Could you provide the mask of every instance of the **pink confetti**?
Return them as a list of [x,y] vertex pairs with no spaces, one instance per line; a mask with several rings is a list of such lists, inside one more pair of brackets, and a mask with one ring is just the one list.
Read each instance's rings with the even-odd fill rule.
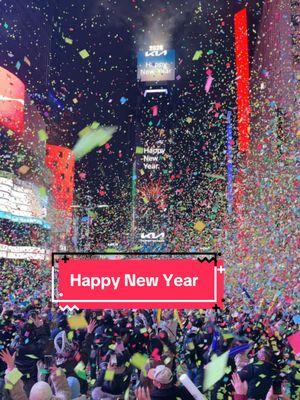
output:
[[158,106],[156,105],[152,107],[151,106],[152,111],[152,115],[155,116],[159,115],[158,114]]
[[210,90],[212,83],[213,79],[211,75],[209,75],[206,82],[205,88],[205,92],[208,93]]

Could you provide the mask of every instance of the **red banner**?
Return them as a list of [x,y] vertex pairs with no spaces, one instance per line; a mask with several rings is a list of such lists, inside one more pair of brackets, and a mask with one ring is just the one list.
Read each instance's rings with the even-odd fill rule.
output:
[[197,259],[172,259],[125,259],[77,260],[73,259],[59,260],[58,285],[58,298],[52,300],[58,302],[60,306],[64,306],[93,309],[98,308],[174,308],[211,308],[216,305],[222,308],[222,301],[224,285],[224,270],[222,261],[201,261]]

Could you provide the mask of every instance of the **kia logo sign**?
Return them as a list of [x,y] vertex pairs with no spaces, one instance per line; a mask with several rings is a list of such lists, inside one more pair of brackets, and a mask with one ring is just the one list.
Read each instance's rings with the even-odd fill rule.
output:
[[152,241],[163,242],[165,238],[165,234],[166,233],[162,232],[158,234],[157,234],[155,232],[151,232],[147,233],[141,233],[141,241]]
[[146,57],[153,57],[166,56],[168,52],[167,51],[167,50],[160,51],[156,50],[152,51],[146,51],[145,54]]

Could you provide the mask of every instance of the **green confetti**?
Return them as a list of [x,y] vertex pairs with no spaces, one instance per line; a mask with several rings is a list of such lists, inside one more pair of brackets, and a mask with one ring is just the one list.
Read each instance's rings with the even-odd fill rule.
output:
[[41,198],[45,198],[47,196],[47,192],[45,187],[40,187],[39,190],[39,194]]
[[144,370],[146,364],[149,358],[139,353],[135,353],[131,358],[130,362],[131,362],[132,366],[133,365],[137,368],[141,370]]
[[109,381],[113,381],[115,373],[114,371],[107,369],[106,369],[105,373],[104,380]]
[[43,129],[42,129],[38,131],[38,134],[40,141],[47,141],[48,137],[48,136],[45,130]]
[[6,390],[10,390],[13,389],[13,385],[12,385],[8,383],[7,384],[6,383],[4,387]]
[[213,358],[211,362],[207,364],[204,371],[205,371],[204,380],[204,387],[203,385],[204,391],[205,391],[211,387],[217,382],[224,376],[227,364],[228,357],[229,355],[229,351],[228,351],[219,356],[218,358],[217,356]]
[[70,38],[65,37],[64,39],[66,43],[72,45],[73,44],[73,40]]
[[49,372],[47,369],[43,368],[39,370],[41,375],[47,375]]
[[34,356],[36,355],[30,354],[26,354],[25,356],[31,359],[38,359],[38,357]]
[[6,375],[6,380],[13,385],[15,385],[21,378],[23,374],[16,368],[13,369],[13,370]]
[[[78,160],[87,154],[95,148],[101,146],[105,144],[110,140],[117,129],[116,127],[109,127],[101,126],[93,131],[89,125],[88,130],[83,136],[80,131],[79,134],[80,138],[77,142],[73,150],[76,160]],[[85,127],[83,131],[87,131]]]
[[144,148],[139,146],[137,146],[136,149],[136,154],[139,154],[140,155],[144,153]]
[[91,129],[97,129],[99,127],[100,123],[96,121],[94,121],[91,126]]
[[82,59],[85,59],[89,57],[89,54],[87,50],[85,49],[84,49],[80,51],[79,54],[80,55]]
[[81,379],[86,380],[87,380],[87,378],[85,370],[85,364],[81,361],[75,366],[74,370],[77,376],[79,376]]
[[202,57],[203,51],[201,50],[197,50],[194,55],[192,60],[195,61],[199,60],[200,57]]

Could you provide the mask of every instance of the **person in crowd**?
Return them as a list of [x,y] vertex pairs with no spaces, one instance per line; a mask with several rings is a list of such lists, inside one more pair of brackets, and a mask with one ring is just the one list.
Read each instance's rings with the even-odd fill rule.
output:
[[[71,341],[68,340],[66,330],[61,331],[55,336],[54,341],[56,364],[57,365],[66,370],[67,375],[76,376],[75,368],[80,360],[84,365],[88,364],[90,358],[91,348],[93,340],[92,332],[94,331],[96,324],[96,320],[91,320],[87,327],[87,330],[83,340],[81,342],[79,336]],[[82,393],[86,394],[88,390],[88,386],[86,380],[78,377],[80,384]]]
[[[24,389],[24,383],[20,378],[21,372],[16,367],[15,361],[16,359],[16,352],[12,356],[7,349],[6,351],[1,352],[1,360],[6,363],[7,367],[5,378],[6,385],[9,389],[9,393],[11,400],[71,400],[71,390],[69,386],[64,372],[61,368],[51,367],[49,381],[50,379],[50,384],[44,381],[39,381],[33,384],[31,388],[28,397]],[[15,377],[20,372],[19,379]]]
[[50,333],[49,328],[43,321],[38,310],[32,309],[25,314],[25,321],[21,325],[21,329],[19,330],[19,334],[11,348],[16,351],[16,356],[15,363],[17,367],[24,376],[25,391],[28,394],[32,386],[37,380],[37,360],[42,359],[44,352],[47,347]]
[[273,357],[272,350],[268,347],[264,346],[259,350],[257,354],[258,362],[248,364],[241,370],[238,373],[242,381],[246,381],[248,388],[247,395],[249,399],[265,400],[266,397],[277,376],[279,375],[273,363]]
[[102,394],[105,397],[114,399],[123,395],[129,387],[131,375],[131,368],[129,362],[129,354],[125,351],[121,352],[111,352],[106,356],[105,362],[101,362],[99,375],[96,382],[96,387],[101,388]]
[[[63,400],[102,400],[106,399],[135,400],[177,399],[188,400],[194,397],[179,384],[178,378],[185,372],[199,390],[212,400],[278,400],[285,399],[295,400],[300,398],[300,364],[288,338],[299,331],[299,326],[294,321],[294,316],[297,312],[291,300],[283,296],[276,304],[270,298],[263,309],[251,303],[246,309],[243,302],[231,299],[224,301],[224,309],[215,311],[181,310],[176,314],[168,310],[162,312],[162,322],[154,310],[84,310],[69,312],[61,310],[50,302],[44,286],[44,268],[35,268],[34,292],[26,289],[31,277],[26,268],[22,265],[21,269],[17,268],[15,274],[18,279],[0,295],[0,400],[49,400],[54,397]],[[207,372],[207,364],[228,351],[228,358],[226,368],[211,388],[204,390],[204,383]],[[81,314],[84,318],[86,327],[71,328],[69,318]],[[132,361],[138,352],[141,365]],[[46,295],[41,299],[38,293],[39,287]],[[38,398],[38,392],[45,397]]]
[[195,398],[183,387],[176,386],[173,382],[173,375],[171,370],[167,367],[163,365],[159,365],[154,369],[150,369],[148,373],[148,378],[153,381],[153,389],[150,395],[151,400],[157,400],[161,399],[170,400],[192,400]]

